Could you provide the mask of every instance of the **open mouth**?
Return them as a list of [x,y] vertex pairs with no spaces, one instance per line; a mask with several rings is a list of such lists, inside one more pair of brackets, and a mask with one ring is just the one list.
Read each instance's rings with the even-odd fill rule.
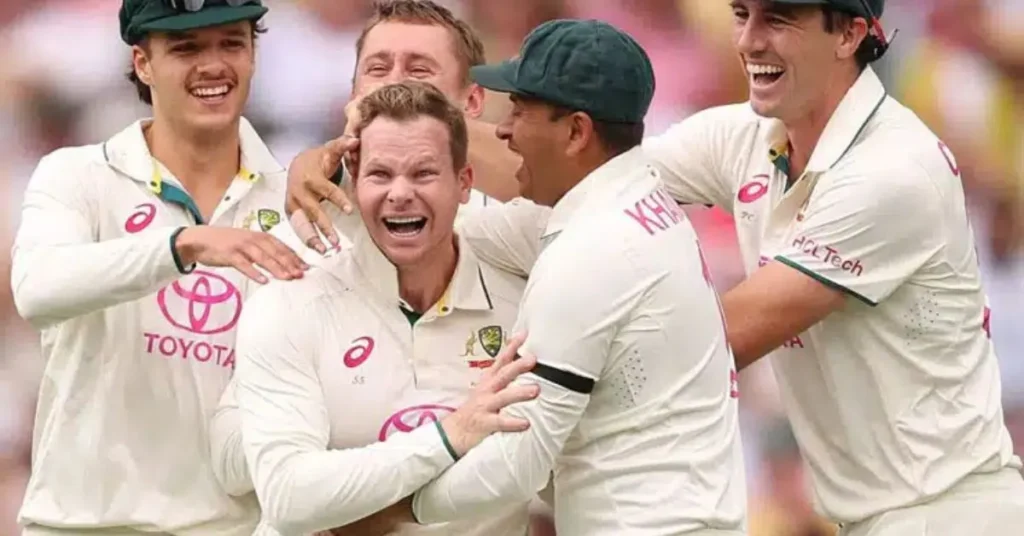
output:
[[222,84],[222,85],[210,87],[199,87],[193,88],[190,92],[192,96],[206,103],[217,103],[223,101],[233,88],[228,84]]
[[389,218],[384,218],[383,222],[389,233],[395,236],[405,238],[415,236],[424,229],[428,219],[424,217],[391,217]]
[[784,67],[773,65],[748,63],[746,66],[752,85],[762,87],[769,86],[775,83],[786,73]]

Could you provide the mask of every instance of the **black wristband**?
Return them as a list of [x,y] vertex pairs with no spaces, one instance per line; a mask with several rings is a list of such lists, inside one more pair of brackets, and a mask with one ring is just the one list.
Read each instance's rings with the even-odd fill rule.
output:
[[178,249],[176,246],[176,241],[178,237],[187,227],[180,227],[173,232],[170,237],[170,247],[173,260],[178,271],[183,275],[191,273],[195,268],[195,263],[187,268],[183,266],[183,262],[179,254]]

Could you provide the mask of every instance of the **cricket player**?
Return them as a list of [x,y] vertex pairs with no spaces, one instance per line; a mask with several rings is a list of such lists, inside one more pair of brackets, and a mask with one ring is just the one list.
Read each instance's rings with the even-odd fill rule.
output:
[[[470,136],[480,133],[467,157],[477,175],[482,169],[487,177],[501,176],[489,169],[503,169],[513,165],[518,157],[503,150],[502,143],[493,136],[493,127],[476,120],[483,111],[483,89],[469,79],[469,68],[484,63],[483,46],[479,37],[465,22],[455,17],[447,8],[428,0],[377,0],[373,6],[373,12],[356,44],[358,61],[353,77],[353,99],[349,106],[348,134],[353,134],[361,121],[357,113],[361,97],[384,85],[407,80],[416,80],[432,84],[464,113]],[[211,448],[214,471],[225,490],[234,495],[243,496],[253,491],[252,481],[241,450],[240,418],[233,382],[228,388],[210,425]],[[270,233],[301,253],[304,260],[313,265],[321,264],[323,258],[314,251],[306,248],[304,244],[315,245],[321,254],[327,251],[314,233],[315,240],[300,240],[289,225],[274,227]],[[330,210],[328,224],[338,246],[351,247],[349,232],[361,226],[359,217],[347,217],[345,213],[327,205]],[[515,195],[516,185],[494,179],[482,186],[493,195],[507,200]],[[351,184],[336,185],[322,180],[322,197],[329,197],[352,209],[342,192]],[[468,203],[459,205],[461,214],[465,208],[495,204],[495,198],[482,194],[476,181]],[[347,150],[353,137],[341,140],[341,146]],[[305,227],[312,229],[306,219]]]
[[141,98],[152,105],[153,117],[133,124],[102,144],[60,149],[42,159],[29,182],[13,254],[12,290],[19,313],[41,331],[46,366],[38,400],[31,475],[20,516],[27,535],[130,534],[145,532],[184,535],[250,535],[258,520],[253,498],[232,498],[223,491],[209,466],[207,424],[235,366],[234,331],[245,296],[256,282],[301,277],[306,267],[295,253],[264,232],[281,220],[286,173],[241,115],[253,73],[255,37],[266,9],[259,0],[206,1],[124,0],[120,10],[121,37],[132,48],[133,78]]
[[[471,193],[470,200],[463,208],[472,209],[516,197],[516,185],[502,178],[502,171],[516,165],[517,160],[493,135],[493,126],[478,120],[484,111],[484,90],[469,79],[469,68],[485,62],[484,47],[478,34],[464,21],[458,18],[444,6],[429,0],[374,0],[372,14],[356,43],[357,63],[353,79],[353,98],[347,107],[346,138],[339,140],[340,151],[344,152],[354,148],[354,128],[361,123],[356,113],[359,99],[377,87],[406,80],[417,80],[433,84],[464,112],[471,137],[476,140],[470,148],[469,159],[480,178]],[[332,199],[337,207],[349,212],[352,208],[339,185],[317,180],[318,174],[313,174],[308,184],[318,192],[315,199],[305,196],[288,197],[287,204],[293,210],[319,205],[319,199]],[[331,216],[337,218],[339,214],[328,212],[319,221],[321,228],[329,230],[328,237],[334,246],[348,246],[352,241],[331,224]],[[313,232],[307,245],[323,254],[327,251],[319,237]],[[300,221],[301,229],[309,229],[309,221]],[[298,238],[290,236],[281,236],[290,244]],[[281,226],[282,233],[289,231],[289,226]],[[306,257],[312,263],[318,262],[315,257]],[[302,249],[302,244],[295,243],[295,248]]]
[[[771,352],[772,365],[797,439],[809,467],[818,511],[842,525],[843,536],[885,536],[924,533],[927,525],[952,536],[1002,534],[1024,525],[1024,483],[1003,418],[998,367],[988,331],[988,312],[955,156],[914,114],[889,97],[871,66],[890,46],[879,20],[885,4],[882,0],[733,0],[736,55],[749,78],[750,102],[706,110],[645,141],[644,150],[660,170],[670,194],[680,202],[718,205],[733,213],[749,278],[722,297],[730,341],[740,369]],[[482,258],[532,268],[528,254],[509,258],[507,232],[528,221],[534,230],[546,220],[536,209],[526,217],[490,207],[477,218],[467,218],[461,231]]]
[[538,399],[508,409],[532,424],[528,433],[494,435],[414,496],[413,513],[420,523],[433,523],[489,513],[513,501],[524,501],[544,487],[553,469],[555,520],[558,535],[744,534],[746,491],[737,419],[736,374],[717,300],[693,230],[681,209],[671,200],[640,147],[644,118],[654,92],[654,78],[648,56],[630,36],[600,21],[558,20],[540,25],[526,38],[517,59],[470,70],[475,83],[511,95],[513,108],[496,133],[524,162],[516,175],[524,197],[553,210],[538,237],[543,249],[532,268],[515,329],[529,333],[523,348],[538,359],[537,367],[524,377],[541,385]]
[[[469,247],[454,236],[453,225],[458,206],[469,201],[473,169],[467,164],[467,135],[464,115],[436,88],[420,81],[381,87],[360,101],[362,155],[353,186],[361,224],[353,229],[353,246],[331,257],[294,284],[270,284],[252,297],[241,317],[238,338],[238,372],[234,381],[241,415],[242,443],[266,524],[284,536],[309,534],[338,527],[341,534],[392,533],[354,523],[398,503],[449,467],[489,431],[523,431],[526,420],[496,416],[502,406],[536,397],[538,385],[520,385],[494,393],[536,363],[529,357],[512,362],[515,346],[508,346],[525,280],[479,262]],[[537,490],[470,519],[428,527],[411,526],[400,534],[522,536],[527,531],[528,503]],[[484,416],[495,422],[473,423]],[[399,519],[385,512],[381,518]]]

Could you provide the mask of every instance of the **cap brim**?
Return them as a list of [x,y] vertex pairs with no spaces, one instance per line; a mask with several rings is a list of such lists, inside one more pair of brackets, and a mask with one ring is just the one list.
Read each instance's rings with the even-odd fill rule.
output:
[[518,93],[519,89],[512,81],[518,65],[517,60],[507,60],[499,64],[474,66],[470,70],[470,77],[473,82],[489,90],[505,93]]
[[265,6],[249,4],[236,7],[225,5],[212,6],[193,13],[185,13],[145,23],[139,26],[139,30],[146,32],[159,31],[166,31],[171,32],[191,30],[228,24],[248,20],[255,20],[261,18],[269,10]]

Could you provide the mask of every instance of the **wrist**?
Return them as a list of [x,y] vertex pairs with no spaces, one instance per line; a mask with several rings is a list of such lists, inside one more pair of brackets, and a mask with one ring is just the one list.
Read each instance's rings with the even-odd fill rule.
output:
[[198,255],[198,245],[195,239],[196,227],[181,227],[171,234],[171,248],[173,257],[176,265],[179,271],[184,274],[189,273],[194,269]]
[[454,431],[454,427],[452,424],[450,419],[444,419],[444,421],[434,421],[442,442],[449,455],[452,457],[453,461],[458,461],[461,457],[462,453],[451,440]]

